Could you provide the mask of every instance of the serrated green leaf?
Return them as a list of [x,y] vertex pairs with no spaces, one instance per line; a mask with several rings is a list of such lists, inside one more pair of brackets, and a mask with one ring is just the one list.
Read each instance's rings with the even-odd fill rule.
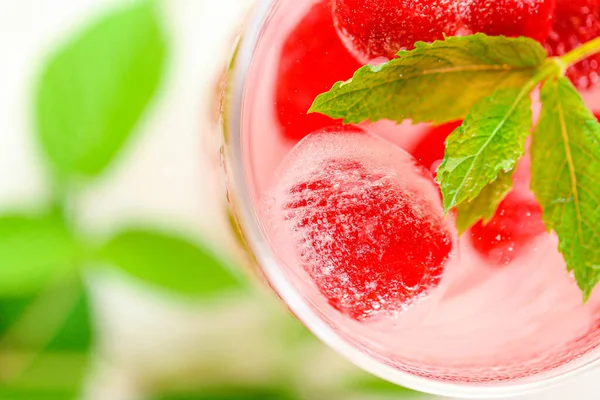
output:
[[0,297],[24,295],[36,292],[50,280],[60,275],[76,271],[76,261],[80,254],[80,248],[60,217],[54,214],[36,216],[10,215],[0,217]]
[[160,232],[144,230],[129,230],[118,235],[110,241],[100,252],[101,259],[106,261],[125,272],[150,284],[177,293],[202,296],[238,288],[241,284],[232,275],[223,262],[207,249],[184,238]]
[[492,37],[481,34],[462,37],[449,37],[431,44],[418,42],[414,50],[398,52],[398,58],[378,66],[366,66],[359,69],[349,81],[336,83],[331,90],[318,96],[309,111],[322,113],[334,118],[342,118],[347,123],[373,122],[384,118],[398,122],[409,119],[415,122],[429,122],[440,123],[463,119],[474,105],[499,88],[519,88],[534,76],[536,70],[547,58],[546,52],[539,43],[527,38]]
[[444,159],[437,172],[437,178],[442,192],[444,207],[446,211],[466,201],[473,201],[485,187],[497,179],[500,173],[513,170],[518,160],[524,153],[525,141],[530,132],[532,120],[531,103],[528,87],[520,89],[500,89],[475,105],[461,126],[451,133],[446,142],[447,146]]
[[75,175],[93,176],[98,174],[107,166],[123,145],[155,91],[162,73],[166,47],[162,32],[157,20],[154,2],[141,2],[106,16],[84,32],[78,35],[51,57],[44,69],[37,89],[36,108],[36,119],[38,135],[43,148],[56,172],[63,177]]
[[545,82],[540,95],[543,106],[539,122],[535,130],[531,148],[532,189],[543,210],[543,219],[548,229],[555,231],[559,239],[559,250],[563,254],[568,270],[573,272],[586,300],[600,279],[600,167],[600,125],[569,80],[562,77]]
[[507,194],[509,193],[513,185],[512,177],[514,170],[507,172],[500,172],[498,178],[483,188],[477,197],[469,201],[466,201],[458,205],[457,210],[456,226],[460,235],[478,221],[482,219],[484,224],[490,221],[499,205]]

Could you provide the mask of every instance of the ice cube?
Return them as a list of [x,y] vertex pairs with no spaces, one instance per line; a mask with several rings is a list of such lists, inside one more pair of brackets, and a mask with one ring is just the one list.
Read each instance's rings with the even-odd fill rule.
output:
[[270,239],[279,256],[290,268],[299,268],[307,274],[331,306],[346,315],[360,321],[380,314],[401,311],[429,293],[439,282],[453,245],[451,229],[444,218],[439,191],[429,172],[422,167],[405,151],[356,127],[334,127],[311,133],[294,148],[280,166],[270,189],[263,197],[269,201],[264,210]]

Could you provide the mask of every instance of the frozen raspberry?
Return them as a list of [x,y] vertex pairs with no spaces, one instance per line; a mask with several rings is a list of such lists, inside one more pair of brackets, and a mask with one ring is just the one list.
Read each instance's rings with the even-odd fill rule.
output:
[[524,251],[534,238],[545,232],[545,227],[541,218],[541,208],[530,193],[517,190],[513,190],[501,203],[492,219],[488,224],[484,225],[480,221],[471,228],[470,234],[473,246],[490,261],[498,265],[508,264],[523,251]]
[[554,7],[554,0],[470,0],[468,8],[464,15],[464,24],[473,32],[479,32],[494,36],[501,35],[512,37],[526,36],[543,43],[549,33],[552,23],[552,15]]
[[298,140],[314,130],[326,126],[336,124],[334,120],[322,114],[306,114],[317,95],[327,91],[338,81],[349,79],[360,66],[348,52],[341,42],[334,29],[329,1],[320,1],[312,7],[306,15],[290,33],[283,45],[279,62],[275,102],[277,116],[285,136],[294,140]]
[[[556,0],[556,8],[551,32],[545,42],[545,46],[551,56],[560,56],[584,43],[600,36],[600,0]],[[576,64],[567,70],[567,75],[576,86],[581,89],[589,88],[598,82],[600,70],[600,55],[596,54]]]
[[422,41],[431,42],[437,39],[442,39],[444,34],[454,35],[458,29],[459,13],[456,8],[459,2],[455,0],[333,0],[333,17],[337,31],[345,45],[356,58],[364,63],[379,57],[393,58],[400,49],[411,49],[416,41]]
[[311,133],[296,146],[275,191],[286,231],[273,234],[291,236],[300,258],[300,262],[319,290],[334,308],[357,320],[363,320],[387,312],[401,311],[428,293],[439,283],[452,246],[452,237],[445,222],[439,198],[430,175],[402,150],[355,128],[335,129]]
[[462,121],[457,121],[429,128],[428,130],[410,153],[426,168],[433,172],[435,171],[434,167],[437,167],[443,159],[445,151],[445,140],[455,129],[461,125]]

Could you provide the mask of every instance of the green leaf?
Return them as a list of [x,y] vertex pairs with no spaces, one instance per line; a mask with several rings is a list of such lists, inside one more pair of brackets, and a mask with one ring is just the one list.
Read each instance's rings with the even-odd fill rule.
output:
[[47,394],[48,399],[61,394],[70,396],[62,398],[76,398],[88,368],[89,357],[88,353],[91,343],[90,312],[84,290],[79,280],[51,284],[35,295],[31,295],[24,297],[0,299],[0,346],[0,394],[3,389],[10,390],[14,396],[33,396]]
[[461,203],[457,208],[456,226],[460,235],[479,220],[483,220],[484,224],[490,221],[499,205],[507,194],[509,193],[513,185],[512,176],[514,170],[507,172],[500,172],[498,178],[483,188],[477,197],[471,200]]
[[4,386],[0,385],[0,399],[5,400],[77,400],[80,396],[79,392],[70,391],[41,389],[17,388],[9,386]]
[[142,2],[108,15],[74,38],[52,56],[44,69],[37,89],[36,108],[36,118],[38,134],[43,148],[56,172],[65,178],[74,175],[93,176],[102,172],[124,144],[155,91],[162,73],[166,46],[157,18],[154,2]]
[[502,172],[506,173],[514,169],[519,158],[523,155],[526,139],[530,132],[532,120],[531,103],[528,87],[521,89],[500,89],[475,105],[461,126],[451,133],[446,142],[447,146],[444,159],[437,172],[437,178],[442,191],[444,207],[447,211],[465,201],[473,201],[485,187],[497,179]]
[[0,217],[0,296],[18,296],[36,292],[50,280],[62,274],[76,271],[76,263],[80,255],[80,248],[60,217],[54,214],[35,216],[9,215]]
[[462,37],[449,37],[431,44],[418,42],[414,50],[398,52],[399,57],[379,66],[368,65],[359,69],[349,81],[336,83],[331,90],[318,96],[309,111],[322,113],[334,118],[343,118],[345,123],[359,123],[368,120],[372,122],[382,119],[387,119],[399,122],[409,118],[414,122],[429,122],[440,123],[463,119],[469,112],[472,106],[499,88],[520,88],[533,77],[538,67],[546,60],[547,54],[540,44],[528,38],[493,37],[480,34]]
[[92,326],[91,322],[92,320],[90,304],[87,293],[82,289],[61,327],[57,331],[55,337],[47,344],[46,351],[76,352],[77,351],[84,352],[90,349],[92,345],[93,337]]
[[[90,310],[87,297],[80,284],[69,283],[57,285],[45,289],[43,295],[39,293],[25,296],[0,298],[0,337],[2,337],[17,324],[21,325],[18,335],[14,335],[11,345],[21,348],[27,348],[40,347],[41,333],[47,333],[51,336],[41,345],[47,351],[86,351],[90,348],[92,339]],[[21,319],[27,314],[27,320]]]
[[532,189],[543,210],[543,218],[547,228],[556,232],[559,239],[559,250],[563,254],[569,271],[574,271],[574,276],[586,299],[600,279],[600,124],[586,106],[581,97],[568,79],[562,77],[555,80],[550,80],[545,83],[541,91],[542,111],[531,146],[532,164]]
[[33,363],[23,375],[13,382],[3,384],[0,380],[0,398],[4,400],[3,389],[12,392],[15,398],[36,399],[44,400],[53,398],[68,399],[77,399],[81,398],[80,394],[88,371],[89,355],[81,352],[46,352],[39,355],[34,359]]
[[240,287],[238,280],[232,276],[225,265],[207,249],[184,238],[170,235],[165,233],[143,230],[130,230],[120,234],[111,240],[100,252],[101,259],[110,263],[127,273],[148,283],[176,293],[195,295],[209,295]]

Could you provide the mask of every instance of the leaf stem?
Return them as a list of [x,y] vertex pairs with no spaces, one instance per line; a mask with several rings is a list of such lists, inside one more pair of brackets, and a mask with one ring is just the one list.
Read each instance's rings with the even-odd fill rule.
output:
[[551,58],[546,60],[538,69],[537,73],[527,82],[523,88],[523,91],[529,93],[541,82],[547,79],[549,76],[554,74],[557,75],[562,71],[562,63],[556,61],[559,61],[555,58]]
[[587,42],[576,48],[564,55],[558,58],[560,61],[561,69],[564,71],[569,67],[586,58],[590,56],[600,52],[600,37],[599,37]]

